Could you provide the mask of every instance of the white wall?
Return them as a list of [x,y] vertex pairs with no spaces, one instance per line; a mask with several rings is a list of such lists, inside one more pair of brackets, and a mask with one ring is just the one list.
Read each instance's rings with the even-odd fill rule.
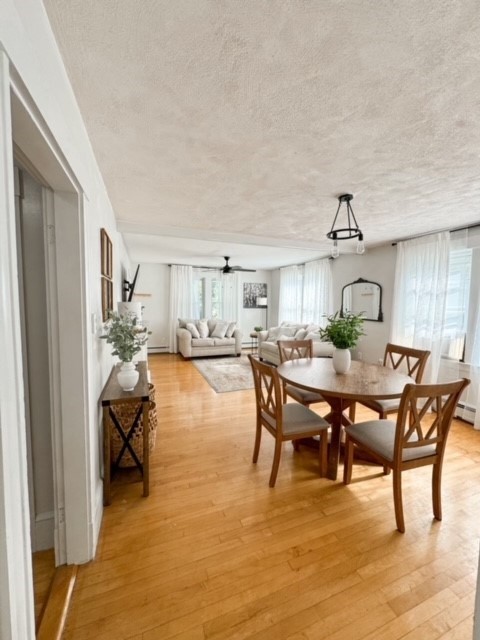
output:
[[364,326],[365,335],[360,339],[357,349],[353,351],[353,357],[360,357],[367,362],[375,363],[384,356],[385,345],[389,341],[391,324],[396,255],[396,247],[390,245],[368,250],[362,255],[342,255],[332,262],[332,270],[334,297],[334,310],[341,310],[341,295],[343,286],[360,278],[373,281],[379,283],[382,288],[382,300],[383,322],[365,321]]
[[[259,270],[253,273],[239,272],[241,283],[241,290],[242,300],[240,312],[240,317],[238,321],[243,334],[243,344],[250,344],[250,339],[249,334],[253,331],[255,326],[261,326],[267,329],[267,325],[271,325],[271,304],[272,296],[271,271]],[[267,283],[267,291],[268,309],[260,308],[243,308],[243,283]]]
[[141,264],[135,289],[133,300],[142,303],[143,309],[143,322],[152,333],[148,341],[148,351],[167,350],[169,341],[168,320],[169,290],[170,285],[169,281],[170,269],[166,264]]

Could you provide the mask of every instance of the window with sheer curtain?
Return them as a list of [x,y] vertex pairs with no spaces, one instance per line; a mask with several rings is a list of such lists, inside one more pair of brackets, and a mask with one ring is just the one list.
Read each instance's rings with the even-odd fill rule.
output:
[[296,265],[280,269],[279,312],[279,322],[286,321],[302,323],[315,323],[323,326],[326,322],[326,316],[332,313],[332,280],[330,259],[309,262],[303,265]]
[[466,418],[473,410],[475,427],[480,429],[480,280],[477,275],[480,271],[480,228],[449,233],[445,232],[398,243],[394,295],[391,341],[411,347],[430,350],[431,354],[424,377],[424,383],[467,376],[472,383],[463,394],[462,404],[465,413],[456,414]]

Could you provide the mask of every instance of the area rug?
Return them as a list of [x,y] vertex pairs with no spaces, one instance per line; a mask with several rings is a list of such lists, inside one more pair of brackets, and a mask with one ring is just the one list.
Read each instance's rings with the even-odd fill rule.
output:
[[235,355],[229,357],[196,359],[192,360],[193,364],[216,392],[219,393],[250,389],[254,388],[253,377],[250,364],[247,356],[236,357]]

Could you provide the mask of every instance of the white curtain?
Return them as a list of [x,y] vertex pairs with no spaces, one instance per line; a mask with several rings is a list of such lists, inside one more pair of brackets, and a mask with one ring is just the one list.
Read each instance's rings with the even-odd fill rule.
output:
[[178,318],[183,318],[190,319],[194,317],[194,292],[193,267],[185,265],[172,265],[170,269],[170,286],[169,309],[169,349],[170,353],[178,353],[176,331],[178,324]]
[[460,400],[460,405],[465,405],[457,410],[457,415],[471,421],[472,409],[475,413],[474,424],[474,429],[480,429],[480,281],[477,275],[480,271],[480,228],[474,228],[451,233],[451,243],[453,250],[453,267],[459,262],[458,274],[451,268],[452,309],[455,315],[449,324],[455,326],[459,334],[459,348],[455,350],[455,342],[449,332],[446,342],[449,349],[447,356],[452,356],[458,360],[453,367],[452,360],[448,360],[448,369],[453,372],[456,378],[468,377],[471,382],[464,392]]
[[304,267],[303,282],[303,291],[302,322],[318,324],[323,327],[327,324],[327,316],[333,314],[333,305],[331,261],[328,259],[324,259],[306,263]]
[[222,284],[222,319],[231,322],[235,322],[239,323],[241,316],[241,286],[240,277],[238,272],[234,272],[229,274],[222,274],[221,278]]
[[280,269],[279,313],[279,322],[285,321],[301,323],[302,319],[302,267],[295,265]]
[[395,277],[391,341],[402,345],[431,351],[423,382],[437,382],[441,353],[449,268],[449,232],[444,232],[398,243],[397,248],[397,259]]
[[[470,396],[475,412],[474,428],[480,430],[480,304],[476,304],[475,323],[475,334],[472,353],[472,358],[470,370],[470,377],[471,383]],[[480,303],[480,291],[477,290],[478,297],[477,299]],[[480,282],[478,287],[480,290]]]

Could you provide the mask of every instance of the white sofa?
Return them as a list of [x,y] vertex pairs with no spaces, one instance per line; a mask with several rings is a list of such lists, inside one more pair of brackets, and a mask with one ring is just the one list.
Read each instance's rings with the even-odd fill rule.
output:
[[299,324],[286,322],[282,322],[280,326],[261,331],[257,333],[258,343],[258,354],[260,359],[276,365],[280,364],[280,360],[277,342],[278,340],[307,339],[312,339],[313,343],[313,357],[330,357],[333,355],[334,347],[332,343],[322,341],[319,334],[319,325],[311,324]]
[[229,322],[214,318],[209,320],[179,319],[179,325],[176,331],[178,350],[185,359],[207,356],[214,356],[233,355],[240,356],[242,348],[242,333],[236,326],[236,322]]

